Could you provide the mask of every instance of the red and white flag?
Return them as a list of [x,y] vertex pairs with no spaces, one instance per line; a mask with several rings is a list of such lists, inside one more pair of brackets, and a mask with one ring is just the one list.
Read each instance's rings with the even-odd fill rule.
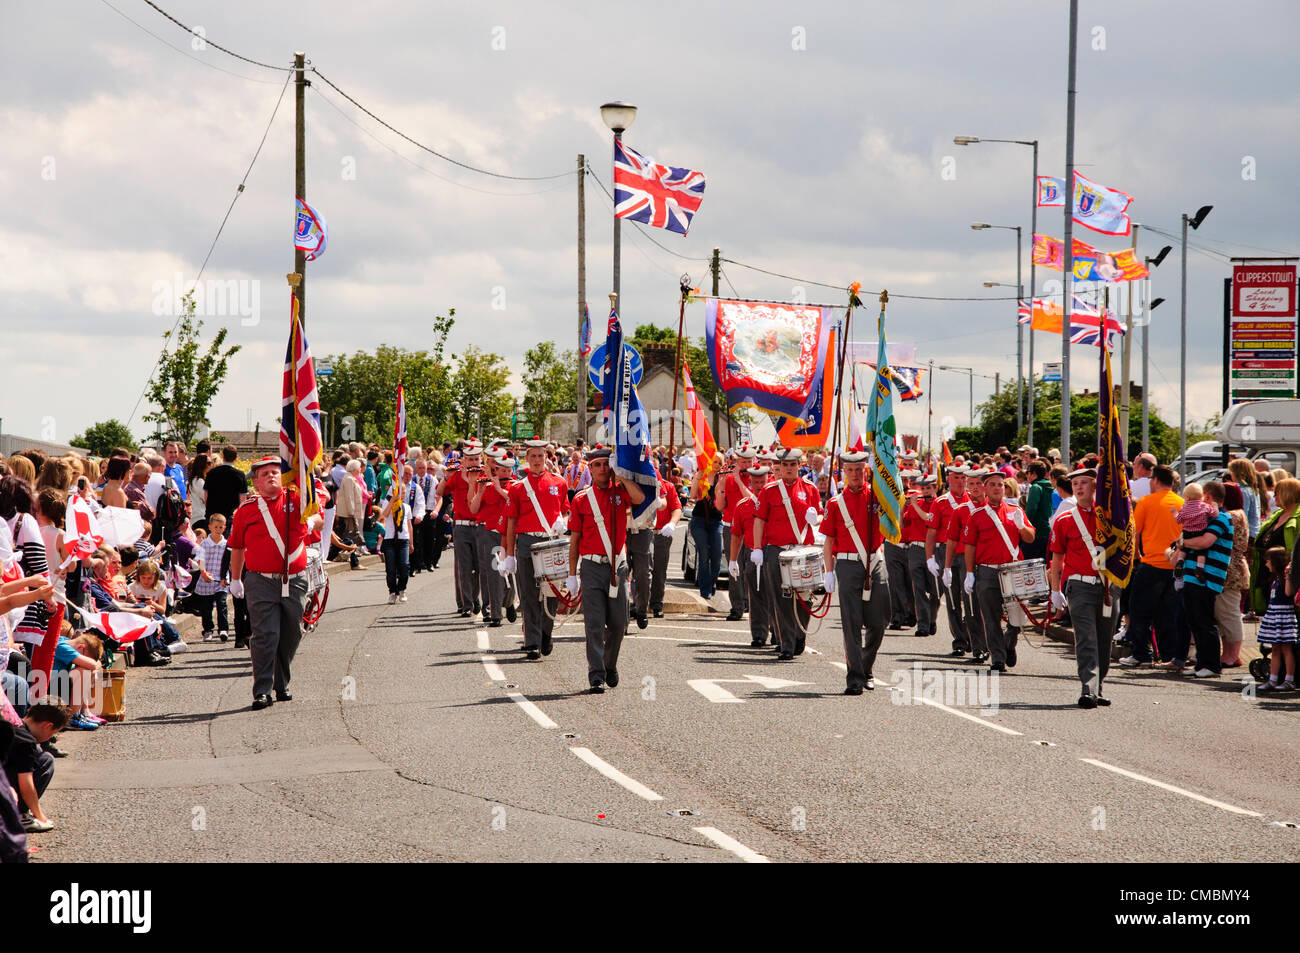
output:
[[64,540],[69,556],[59,568],[64,570],[74,562],[93,556],[97,549],[103,542],[103,536],[96,517],[87,501],[78,495],[74,494],[68,498],[65,521]]
[[82,615],[89,628],[96,629],[120,645],[125,645],[153,635],[159,628],[158,621],[127,612],[101,612]]
[[403,385],[399,383],[397,391],[397,408],[395,424],[394,449],[394,464],[395,484],[401,484],[403,477],[403,469],[406,463],[409,449],[407,431],[407,421]]

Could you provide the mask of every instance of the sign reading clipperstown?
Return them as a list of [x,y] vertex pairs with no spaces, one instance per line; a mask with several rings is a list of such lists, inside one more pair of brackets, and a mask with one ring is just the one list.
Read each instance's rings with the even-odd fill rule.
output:
[[1229,338],[1229,403],[1268,398],[1293,398],[1297,396],[1297,323],[1296,290],[1297,269],[1295,265],[1234,265],[1232,281]]

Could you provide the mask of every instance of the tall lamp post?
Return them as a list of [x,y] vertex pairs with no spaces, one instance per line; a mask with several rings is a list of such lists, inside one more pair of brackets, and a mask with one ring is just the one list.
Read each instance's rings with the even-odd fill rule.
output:
[[[1032,312],[1032,302],[1036,292],[1036,269],[1032,254],[1032,238],[1037,234],[1038,176],[1038,140],[983,139],[970,136],[958,136],[953,139],[955,145],[964,146],[986,142],[1017,144],[1032,147],[1033,159],[1031,190],[1031,253],[1029,291],[1028,298]],[[1027,444],[1034,445],[1034,337],[1031,320],[1028,336],[1027,415]]]
[[[607,126],[613,131],[616,143],[620,141],[623,133],[632,123],[636,117],[637,106],[619,101],[605,103],[600,107],[602,119]],[[614,217],[613,234],[613,263],[612,288],[615,295],[620,295],[621,235],[621,220],[616,213]],[[623,311],[621,298],[615,298],[620,315]],[[616,195],[618,190],[611,183]]]
[[1187,252],[1188,228],[1196,230],[1212,210],[1212,206],[1204,205],[1192,216],[1182,214],[1181,283],[1180,357],[1180,468],[1185,470],[1186,466],[1186,351],[1187,329]]
[[1158,267],[1173,247],[1166,244],[1156,256],[1143,258],[1148,274],[1146,281],[1146,313],[1143,329],[1142,348],[1143,356],[1142,379],[1142,448],[1144,452],[1149,451],[1149,329],[1153,311],[1166,300],[1162,297],[1151,300],[1150,269]]
[[[1023,330],[1019,320],[1017,308],[1017,433],[1024,426],[1023,407]],[[970,225],[972,230],[986,230],[992,228],[1016,231],[1017,262],[1016,269],[1018,299],[1023,296],[1023,286],[1021,274],[1022,230],[1020,226],[991,225],[987,223],[975,222]],[[995,287],[996,283],[985,282],[985,287]],[[1032,363],[1029,371],[1032,375]],[[1030,326],[1032,332],[1032,319]]]
[[980,376],[987,379],[996,380],[995,376],[983,374],[976,374],[972,367],[947,365],[932,365],[932,369],[964,373],[968,374],[969,384],[969,406],[970,426],[973,427],[973,376]]

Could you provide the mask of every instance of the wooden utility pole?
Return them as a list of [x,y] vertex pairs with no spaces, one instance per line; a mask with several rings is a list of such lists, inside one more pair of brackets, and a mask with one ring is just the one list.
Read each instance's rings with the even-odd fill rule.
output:
[[582,354],[584,324],[587,318],[586,311],[585,196],[585,155],[579,154],[577,160],[578,164],[577,201],[577,243],[578,265],[577,288],[578,329],[579,341],[577,365],[577,439],[587,440],[587,368],[588,358]]
[[[720,292],[720,248],[714,247],[710,266],[712,278],[711,287],[711,293],[714,299],[718,299]],[[715,396],[714,400],[712,428],[715,435],[720,435],[720,416],[718,403],[721,396],[720,388],[715,380]]]
[[[680,280],[679,326],[676,344],[673,371],[672,411],[670,417],[670,428],[669,451],[675,457],[675,427],[677,407],[677,396],[682,365],[683,334],[684,326],[684,311],[686,302],[692,287],[689,275],[683,274]],[[684,426],[683,430],[684,436],[686,431]]]
[[[297,200],[306,201],[305,112],[305,90],[307,83],[305,76],[305,53],[296,51],[294,55],[295,69],[295,103],[296,107],[295,158],[295,191]],[[295,248],[294,263],[294,271],[302,277],[296,290],[298,299],[300,320],[305,328],[306,306],[306,263],[305,252],[299,248]],[[295,202],[295,231],[297,226],[297,202]]]

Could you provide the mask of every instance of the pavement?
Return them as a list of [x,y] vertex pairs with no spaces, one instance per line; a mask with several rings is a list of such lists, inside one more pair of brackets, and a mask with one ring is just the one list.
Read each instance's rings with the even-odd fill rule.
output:
[[306,636],[294,666],[293,701],[252,712],[248,655],[228,644],[195,643],[169,667],[128,671],[125,722],[60,736],[65,751],[44,804],[57,829],[31,838],[37,861],[867,861],[1300,861],[1300,808],[1294,765],[1300,697],[1255,697],[1236,674],[1212,681],[1177,678],[1149,669],[1115,671],[1105,686],[1113,707],[1083,711],[1070,647],[1038,636],[1021,639],[1018,666],[1002,677],[947,657],[946,619],[934,637],[888,632],[875,668],[878,688],[859,697],[843,696],[842,639],[834,606],[795,661],[779,662],[770,650],[749,649],[748,627],[716,612],[679,613],[629,631],[620,664],[621,685],[599,696],[588,695],[580,620],[558,627],[554,654],[534,663],[523,658],[520,624],[491,629],[455,613],[450,558],[438,570],[413,576],[406,604],[388,605],[382,568],[333,574],[329,609],[317,630]]

